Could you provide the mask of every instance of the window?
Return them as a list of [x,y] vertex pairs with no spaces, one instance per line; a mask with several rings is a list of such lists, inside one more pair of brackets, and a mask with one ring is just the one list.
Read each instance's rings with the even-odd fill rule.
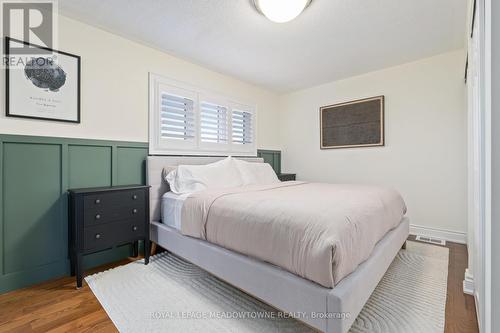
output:
[[207,102],[201,102],[200,107],[200,137],[202,142],[206,142],[228,144],[228,123],[227,107]]
[[160,116],[161,128],[161,138],[168,138],[178,140],[194,140],[195,138],[194,101],[185,97],[177,96],[166,93],[161,93],[161,100]]
[[255,131],[255,108],[245,103],[235,103],[234,99],[215,94],[200,88],[196,88],[150,73],[150,154],[203,155],[209,155],[222,156],[226,155],[245,156],[256,156]]
[[252,113],[235,109],[232,109],[232,142],[235,144],[245,145],[252,144],[253,140],[252,135],[253,135],[252,128]]

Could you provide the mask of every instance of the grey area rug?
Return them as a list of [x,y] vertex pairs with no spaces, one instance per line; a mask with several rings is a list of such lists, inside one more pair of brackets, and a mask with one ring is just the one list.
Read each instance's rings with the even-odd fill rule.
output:
[[[144,266],[142,260],[89,276],[85,279],[111,319],[120,332],[281,332],[316,332],[296,319],[284,317],[282,313],[205,272],[201,269],[171,254],[165,253],[152,257],[149,265]],[[371,332],[390,333],[442,333],[444,329],[444,321],[447,285],[448,252],[447,248],[413,242],[408,242],[407,250],[401,250],[351,328],[351,333]]]

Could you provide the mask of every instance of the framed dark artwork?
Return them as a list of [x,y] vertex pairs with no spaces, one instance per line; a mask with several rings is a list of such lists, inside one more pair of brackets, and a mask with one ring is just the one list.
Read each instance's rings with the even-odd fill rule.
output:
[[384,146],[384,96],[379,96],[368,98],[326,106],[320,108],[320,145],[321,149],[351,148],[358,147]]
[[[80,57],[72,54],[43,47],[11,38],[5,36],[6,74],[6,116],[13,117],[80,123]],[[18,48],[24,45],[29,46],[32,51],[29,55],[11,53],[11,49]]]

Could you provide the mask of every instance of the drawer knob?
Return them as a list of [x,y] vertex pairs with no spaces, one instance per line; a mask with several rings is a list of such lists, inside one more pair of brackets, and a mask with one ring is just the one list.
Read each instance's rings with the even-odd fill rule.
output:
[[135,200],[139,197],[135,194],[132,196],[133,200]]
[[95,204],[100,204],[101,203],[100,199],[96,199],[95,202]]
[[135,214],[139,211],[138,210],[134,208],[133,210],[133,214]]
[[95,217],[96,220],[99,220],[101,217],[100,213],[99,215],[98,213]]
[[100,239],[101,237],[101,235],[100,234],[96,234],[95,237],[96,239]]
[[133,226],[132,230],[133,228],[133,231],[137,231],[138,227],[137,229],[137,226]]

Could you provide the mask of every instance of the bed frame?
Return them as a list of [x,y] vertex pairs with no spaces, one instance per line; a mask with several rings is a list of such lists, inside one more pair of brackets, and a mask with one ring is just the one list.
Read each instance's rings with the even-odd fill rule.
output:
[[[331,333],[343,333],[347,332],[406,240],[409,233],[409,220],[405,216],[399,225],[378,242],[371,256],[352,273],[337,284],[333,289],[327,288],[286,271],[276,266],[234,252],[200,239],[185,236],[176,230],[160,222],[161,196],[169,190],[168,185],[162,178],[163,167],[184,164],[208,164],[222,159],[222,157],[189,157],[167,156],[148,156],[147,161],[147,180],[150,187],[151,241],[207,271],[234,286],[280,310],[301,316],[300,320],[320,331]],[[248,161],[262,163],[262,158],[242,158]]]

